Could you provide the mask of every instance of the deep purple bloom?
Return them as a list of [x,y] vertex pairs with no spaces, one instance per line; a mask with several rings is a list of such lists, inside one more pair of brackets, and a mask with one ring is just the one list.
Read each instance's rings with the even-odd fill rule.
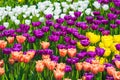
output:
[[115,20],[117,17],[117,15],[112,13],[108,13],[107,15],[109,20]]
[[74,48],[76,48],[76,46],[72,45],[67,45],[67,49]]
[[103,48],[101,48],[97,47],[95,50],[96,54],[99,56],[103,56],[103,55],[105,51]]
[[115,12],[116,9],[113,7],[111,7],[110,10],[112,13],[116,13]]
[[67,65],[66,66],[64,71],[67,72],[71,72],[72,70],[71,66]]
[[27,38],[31,35],[27,33],[23,33],[25,34],[21,34]]
[[18,27],[15,31],[15,32],[20,33],[23,31],[19,28]]
[[97,16],[97,20],[104,20],[104,17],[102,16]]
[[29,36],[27,39],[29,43],[34,43],[36,41],[36,37],[34,36]]
[[96,59],[92,57],[93,58],[87,58],[85,61],[89,63],[92,63],[93,59],[94,60]]
[[84,75],[86,79],[87,80],[93,80],[94,76],[94,74],[92,73],[85,73]]
[[63,44],[58,44],[57,47],[59,49],[66,49],[66,46]]
[[75,56],[78,57],[80,60],[84,58],[87,54],[87,52],[86,51],[82,51]]
[[93,20],[93,23],[97,25],[100,25],[101,24],[101,20]]
[[64,39],[65,42],[69,43],[71,40],[71,38],[67,36],[65,36]]
[[48,14],[46,15],[45,16],[46,19],[51,19],[52,18],[52,14]]
[[65,15],[64,18],[65,20],[69,20],[73,17],[70,15]]
[[94,18],[92,17],[94,16],[86,16],[86,19],[88,23],[92,23]]
[[51,60],[57,62],[59,61],[59,56],[51,55]]
[[103,32],[102,30],[102,35],[109,35],[110,33],[110,31],[108,30],[104,30]]
[[77,41],[75,40],[71,40],[70,43],[72,45],[76,45]]
[[74,25],[74,21],[73,20],[69,20],[68,19],[67,24],[71,26]]
[[65,21],[64,20],[63,18],[58,18],[60,19],[56,19],[56,22],[60,24],[61,24]]
[[49,27],[45,26],[40,29],[44,32],[47,32],[51,29]]
[[118,25],[120,25],[120,20],[116,20],[115,23]]
[[90,43],[89,39],[84,39],[79,42],[84,46],[88,46]]
[[66,31],[67,29],[67,27],[65,26],[60,26],[60,30],[62,31]]
[[36,38],[42,38],[44,36],[44,32],[39,29],[37,29],[33,31],[33,35],[34,34]]
[[99,27],[99,25],[94,24],[91,26],[92,30],[97,30]]
[[100,14],[100,12],[99,11],[95,11],[92,13],[96,16],[99,16]]
[[89,51],[87,52],[88,56],[93,57],[94,57],[96,56],[96,52],[92,51]]
[[6,29],[5,26],[1,25],[0,26],[0,31],[4,31],[2,30]]
[[101,32],[105,30],[104,27],[102,27],[97,30]]
[[77,19],[77,17],[72,17],[71,20],[76,21]]
[[32,26],[37,27],[41,25],[41,22],[39,21],[37,22],[32,22]]
[[74,12],[75,17],[80,17],[81,13],[82,12],[77,11],[79,12]]
[[71,58],[67,58],[66,61],[67,64],[71,64],[72,60]]
[[18,32],[27,33],[30,28],[30,26],[25,24],[21,24],[19,25],[21,30],[18,29]]
[[53,54],[53,50],[49,49],[45,49],[44,52],[44,54],[47,54],[52,55]]
[[60,31],[52,31],[52,34],[55,35],[59,36],[63,33]]
[[53,21],[49,20],[47,20],[46,23],[47,26],[52,26],[54,24]]
[[117,28],[117,24],[110,24],[110,27],[113,29]]
[[58,23],[56,23],[52,26],[56,29],[58,29],[62,26]]
[[21,51],[22,49],[22,45],[18,43],[15,43],[13,46],[12,51]]
[[114,80],[113,76],[111,76],[107,75],[106,78],[106,80]]
[[10,54],[11,52],[11,48],[5,48],[2,50],[4,54]]
[[50,35],[49,38],[50,41],[57,42],[59,40],[59,36],[55,35]]
[[100,21],[103,23],[101,24],[108,24],[109,21],[104,19]]
[[14,34],[15,30],[11,29],[7,30],[4,30],[3,32],[4,36],[12,36],[10,35]]
[[115,46],[118,51],[120,51],[120,44],[116,44]]

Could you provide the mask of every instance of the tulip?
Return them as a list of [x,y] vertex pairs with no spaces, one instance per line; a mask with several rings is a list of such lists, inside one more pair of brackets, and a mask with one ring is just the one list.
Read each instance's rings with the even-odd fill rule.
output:
[[4,75],[5,73],[5,72],[4,68],[0,68],[0,76]]
[[76,56],[76,54],[77,50],[75,48],[71,48],[69,49],[68,50],[68,56],[72,58],[72,57]]
[[46,55],[42,55],[42,59],[44,60],[45,59],[50,59],[50,55],[48,54]]
[[63,63],[59,63],[58,65],[57,63],[56,69],[61,70],[59,71],[64,71],[66,66],[67,65]]
[[6,41],[2,40],[0,40],[0,48],[3,49],[6,47],[7,43]]
[[116,60],[115,63],[116,66],[119,70],[120,68],[120,61]]
[[86,62],[83,62],[82,67],[83,65],[83,70],[86,71],[90,71],[91,66],[90,63]]
[[59,53],[61,57],[65,57],[67,53],[67,49],[59,49]]
[[64,76],[65,72],[59,70],[55,70],[53,71],[55,79],[58,80],[62,80],[63,76]]
[[25,42],[26,39],[27,38],[21,35],[18,36],[16,36],[16,38],[19,44],[20,43],[21,44]]
[[0,60],[0,67],[3,67],[4,63],[4,61],[2,60]]
[[82,63],[77,63],[75,64],[76,70],[81,71],[82,69]]
[[14,37],[10,37],[10,36],[6,38],[9,44],[12,44],[14,41]]
[[36,67],[36,71],[41,73],[44,69],[44,65],[42,61],[37,61],[36,64],[35,69]]
[[40,43],[43,49],[47,49],[50,45],[50,43],[48,42],[44,42],[44,41]]
[[113,76],[115,80],[120,80],[120,71],[115,71],[114,75]]
[[12,58],[9,58],[9,62],[12,66],[15,62],[16,61]]
[[52,71],[55,69],[56,64],[57,63],[53,61],[49,61],[46,66],[47,66],[48,69]]
[[107,70],[108,75],[113,76],[115,72],[115,68],[113,67],[108,67],[106,68]]

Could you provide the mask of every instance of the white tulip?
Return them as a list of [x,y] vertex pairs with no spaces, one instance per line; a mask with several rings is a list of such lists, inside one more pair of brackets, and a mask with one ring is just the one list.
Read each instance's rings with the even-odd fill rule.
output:
[[20,20],[15,20],[15,24],[18,25],[20,24]]
[[101,6],[99,2],[97,1],[96,0],[93,4],[93,6],[97,9],[99,9]]
[[58,19],[59,17],[59,15],[54,15],[53,17],[54,19]]
[[65,18],[63,17],[67,14],[61,14],[60,17],[63,18]]
[[72,0],[65,0],[68,2],[72,2]]
[[31,19],[32,19],[33,16],[28,17]]
[[109,6],[106,4],[105,3],[102,7],[105,11],[109,9]]
[[3,24],[7,29],[9,25],[9,23],[8,22],[4,22]]
[[44,17],[41,17],[40,16],[39,21],[44,22],[45,20],[45,18]]
[[30,25],[31,24],[31,20],[25,20],[25,24]]
[[91,13],[91,8],[87,8],[89,9],[86,9],[85,13],[87,14],[85,15],[90,15]]

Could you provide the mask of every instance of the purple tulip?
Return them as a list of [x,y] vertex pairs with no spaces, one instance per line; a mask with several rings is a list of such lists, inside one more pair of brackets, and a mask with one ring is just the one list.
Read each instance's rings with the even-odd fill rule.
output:
[[84,39],[79,42],[83,45],[81,46],[88,46],[90,43],[89,39]]
[[106,24],[104,25],[108,24],[109,21],[104,19],[100,21],[103,23],[101,24]]
[[92,51],[89,51],[87,52],[88,56],[93,57],[94,57],[96,56],[96,52]]
[[115,20],[117,17],[117,15],[112,13],[108,13],[107,15],[109,20]]
[[74,12],[75,17],[80,17],[81,16],[81,12],[77,11],[79,12]]
[[0,26],[0,31],[2,31],[6,29],[5,26],[1,25]]
[[114,80],[113,76],[107,75],[106,78],[106,80]]
[[72,20],[68,20],[67,23],[67,25],[71,25],[70,26],[74,25],[74,21]]
[[61,38],[59,36],[55,35],[50,35],[49,38],[50,41],[56,42]]
[[100,27],[98,25],[94,24],[91,26],[92,30],[96,30]]
[[97,30],[101,32],[105,30],[104,27],[102,27]]
[[49,27],[45,26],[40,29],[44,32],[47,32],[51,29]]
[[113,29],[117,28],[117,24],[110,24],[110,27]]
[[11,53],[11,48],[5,48],[2,50],[4,54],[8,54],[7,55]]
[[99,56],[103,56],[103,55],[105,51],[103,48],[101,48],[97,47],[95,50],[96,54]]
[[116,44],[115,46],[118,51],[120,51],[120,44]]
[[102,35],[109,35],[110,33],[110,31],[108,30],[104,30],[103,32],[102,30]]
[[94,76],[94,74],[92,73],[84,73],[85,79],[88,80],[93,80]]
[[116,20],[115,23],[118,25],[120,25],[120,20]]
[[60,19],[56,19],[56,22],[60,24],[61,24],[65,21],[64,20],[63,18],[58,18]]
[[52,26],[54,24],[53,21],[49,20],[46,21],[46,26]]
[[90,24],[92,23],[94,18],[92,17],[94,16],[86,16],[87,23],[91,23]]
[[44,36],[44,32],[39,29],[35,29],[37,30],[33,30],[33,33],[36,38],[42,38]]
[[37,27],[41,25],[41,22],[39,21],[37,22],[32,22],[32,26]]
[[29,36],[27,39],[29,43],[34,43],[36,40],[35,36]]
[[66,66],[64,71],[67,72],[71,72],[72,70],[71,66],[67,65]]
[[13,45],[12,51],[21,51],[22,49],[22,45],[18,43],[17,43]]
[[100,14],[100,12],[99,11],[95,11],[92,13],[96,16],[99,16]]
[[58,23],[57,23],[52,26],[56,29],[58,29],[62,26]]
[[52,18],[52,14],[48,14],[46,15],[45,16],[46,19],[51,19]]
[[64,18],[65,20],[69,20],[73,17],[70,15],[65,15]]

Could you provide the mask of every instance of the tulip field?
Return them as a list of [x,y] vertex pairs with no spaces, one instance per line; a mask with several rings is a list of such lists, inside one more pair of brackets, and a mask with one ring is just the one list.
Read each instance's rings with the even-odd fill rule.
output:
[[120,0],[0,0],[0,58],[0,80],[120,80]]

